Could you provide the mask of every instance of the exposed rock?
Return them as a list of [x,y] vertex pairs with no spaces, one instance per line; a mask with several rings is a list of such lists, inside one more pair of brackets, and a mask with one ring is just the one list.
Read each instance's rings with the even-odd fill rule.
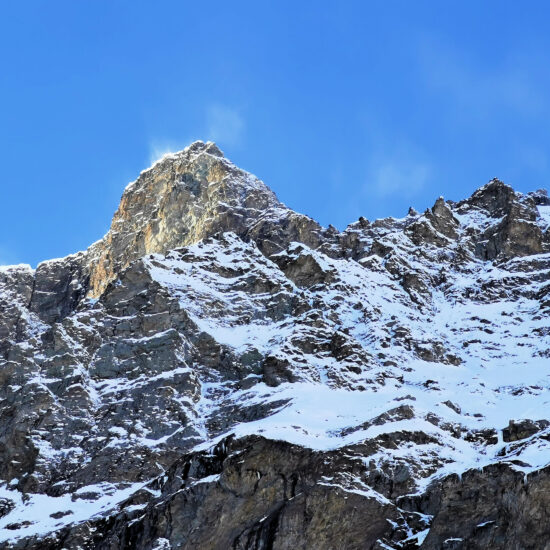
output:
[[503,440],[506,442],[511,442],[525,439],[533,435],[550,426],[550,421],[546,420],[535,421],[527,419],[519,421],[510,420],[508,427],[503,429]]
[[[431,526],[421,547],[430,550],[454,548],[465,549],[507,548],[538,549],[550,549],[549,540],[550,532],[546,493],[550,488],[550,480],[548,467],[524,478],[523,474],[504,464],[487,466],[481,470],[471,470],[460,476],[450,476],[420,499],[418,510],[433,516]],[[407,502],[400,502],[403,506],[408,507]]]
[[34,285],[30,301],[30,310],[35,313],[44,321],[48,323],[56,322],[75,310],[81,299],[85,296],[88,284],[87,268],[83,263],[83,254],[79,254],[62,259],[52,260],[39,264],[35,272]]
[[328,284],[333,278],[334,274],[334,270],[330,269],[320,257],[316,255],[308,248],[307,249],[302,245],[291,245],[287,251],[277,254],[272,258],[290,280],[300,287],[310,287],[319,284]]
[[538,216],[535,200],[530,196],[523,197],[515,193],[513,189],[495,178],[490,183],[476,191],[468,200],[458,204],[459,211],[463,206],[479,208],[495,221],[486,228],[476,243],[475,252],[478,257],[491,260],[501,256],[509,257],[526,256],[541,253],[543,249],[543,237],[541,229],[536,222]]
[[441,196],[435,203],[431,210],[429,217],[433,227],[440,233],[450,239],[456,239],[458,235],[457,230],[459,223],[453,214],[451,208],[447,205]]
[[[495,179],[458,204],[441,198],[422,215],[410,208],[407,217],[355,222],[341,232],[288,209],[260,180],[232,165],[213,143],[196,142],[181,152],[163,158],[126,189],[108,235],[85,251],[37,266],[0,267],[0,547],[26,549],[144,549],[197,548],[279,549],[546,548],[548,540],[550,421],[544,418],[550,387],[547,374],[550,343],[550,199],[542,189],[524,196]],[[524,420],[511,420],[519,410]]]
[[127,267],[132,261],[150,253],[165,253],[172,249],[192,244],[221,232],[231,231],[240,236],[255,239],[268,255],[278,252],[294,240],[317,246],[321,240],[316,234],[322,229],[313,220],[293,212],[279,202],[273,192],[254,176],[239,169],[225,159],[219,149],[212,143],[195,142],[182,152],[166,156],[140,175],[138,179],[127,187],[112,222],[111,229],[104,238],[89,249],[90,273],[89,295],[96,298],[123,267]]
[[298,378],[292,369],[290,362],[286,359],[273,356],[267,356],[262,364],[263,378],[264,382],[269,386],[277,386],[285,382],[296,382]]

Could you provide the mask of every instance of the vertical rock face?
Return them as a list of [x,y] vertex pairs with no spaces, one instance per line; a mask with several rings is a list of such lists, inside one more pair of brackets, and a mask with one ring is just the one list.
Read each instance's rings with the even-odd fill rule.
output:
[[277,549],[546,548],[550,446],[549,390],[550,346],[550,200],[544,190],[523,195],[495,179],[458,204],[441,198],[422,215],[411,209],[406,217],[369,221],[362,218],[341,232],[288,209],[263,182],[234,166],[214,144],[200,142],[162,159],[126,188],[108,234],[84,252],[38,265],[0,267],[0,548]]
[[30,311],[37,314],[42,320],[48,323],[54,322],[73,312],[79,303],[85,296],[88,284],[88,268],[84,261],[85,255],[81,253],[66,258],[48,261],[41,263],[35,272],[33,288],[29,304]]
[[27,307],[30,302],[33,290],[34,282],[34,274],[29,266],[15,266],[11,268],[0,267],[0,306],[2,313],[0,320],[0,353],[4,354],[8,352],[11,343],[17,339],[27,313]]

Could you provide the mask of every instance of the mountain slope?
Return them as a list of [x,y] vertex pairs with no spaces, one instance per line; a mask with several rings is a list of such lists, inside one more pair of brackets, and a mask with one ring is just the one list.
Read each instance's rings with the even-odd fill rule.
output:
[[550,327],[550,200],[544,190],[523,195],[495,179],[458,204],[439,198],[427,212],[369,222],[362,218],[342,232],[325,228],[284,206],[262,182],[231,164],[214,144],[199,142],[155,164],[126,189],[108,235],[84,252],[38,265],[35,271],[24,265],[0,268],[0,400],[0,539],[4,548],[489,548],[544,548],[548,519]]

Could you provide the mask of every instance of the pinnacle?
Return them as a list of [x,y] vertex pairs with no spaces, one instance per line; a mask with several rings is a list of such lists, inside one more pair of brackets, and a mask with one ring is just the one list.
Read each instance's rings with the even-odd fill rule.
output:
[[224,154],[214,141],[209,141],[205,142],[201,140],[196,140],[188,146],[182,151],[180,153],[186,152],[197,153],[205,153],[210,154],[214,156],[220,157],[224,157]]
[[[150,167],[142,171],[141,174],[146,173],[150,170],[168,161],[172,161],[184,158],[186,156],[196,157],[198,155],[205,153],[218,158],[225,158],[223,151],[214,142],[210,141],[205,142],[201,140],[196,140],[183,149],[173,152],[167,152],[155,161],[154,161]],[[133,181],[128,187],[133,186]]]
[[516,193],[512,187],[506,184],[497,178],[493,178],[486,184],[479,188],[467,199],[460,202],[459,205],[465,204],[485,209],[493,216],[500,216],[509,209],[510,205],[517,199]]

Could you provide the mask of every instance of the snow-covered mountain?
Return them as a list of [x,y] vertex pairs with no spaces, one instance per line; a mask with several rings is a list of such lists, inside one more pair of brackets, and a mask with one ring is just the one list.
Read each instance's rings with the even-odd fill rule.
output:
[[550,199],[544,190],[523,195],[495,179],[458,204],[439,198],[427,212],[369,222],[362,218],[340,233],[286,207],[262,181],[232,165],[213,143],[196,142],[181,152],[163,158],[126,188],[108,234],[86,251],[38,265],[0,267],[0,548],[274,549],[550,548],[550,271]]

